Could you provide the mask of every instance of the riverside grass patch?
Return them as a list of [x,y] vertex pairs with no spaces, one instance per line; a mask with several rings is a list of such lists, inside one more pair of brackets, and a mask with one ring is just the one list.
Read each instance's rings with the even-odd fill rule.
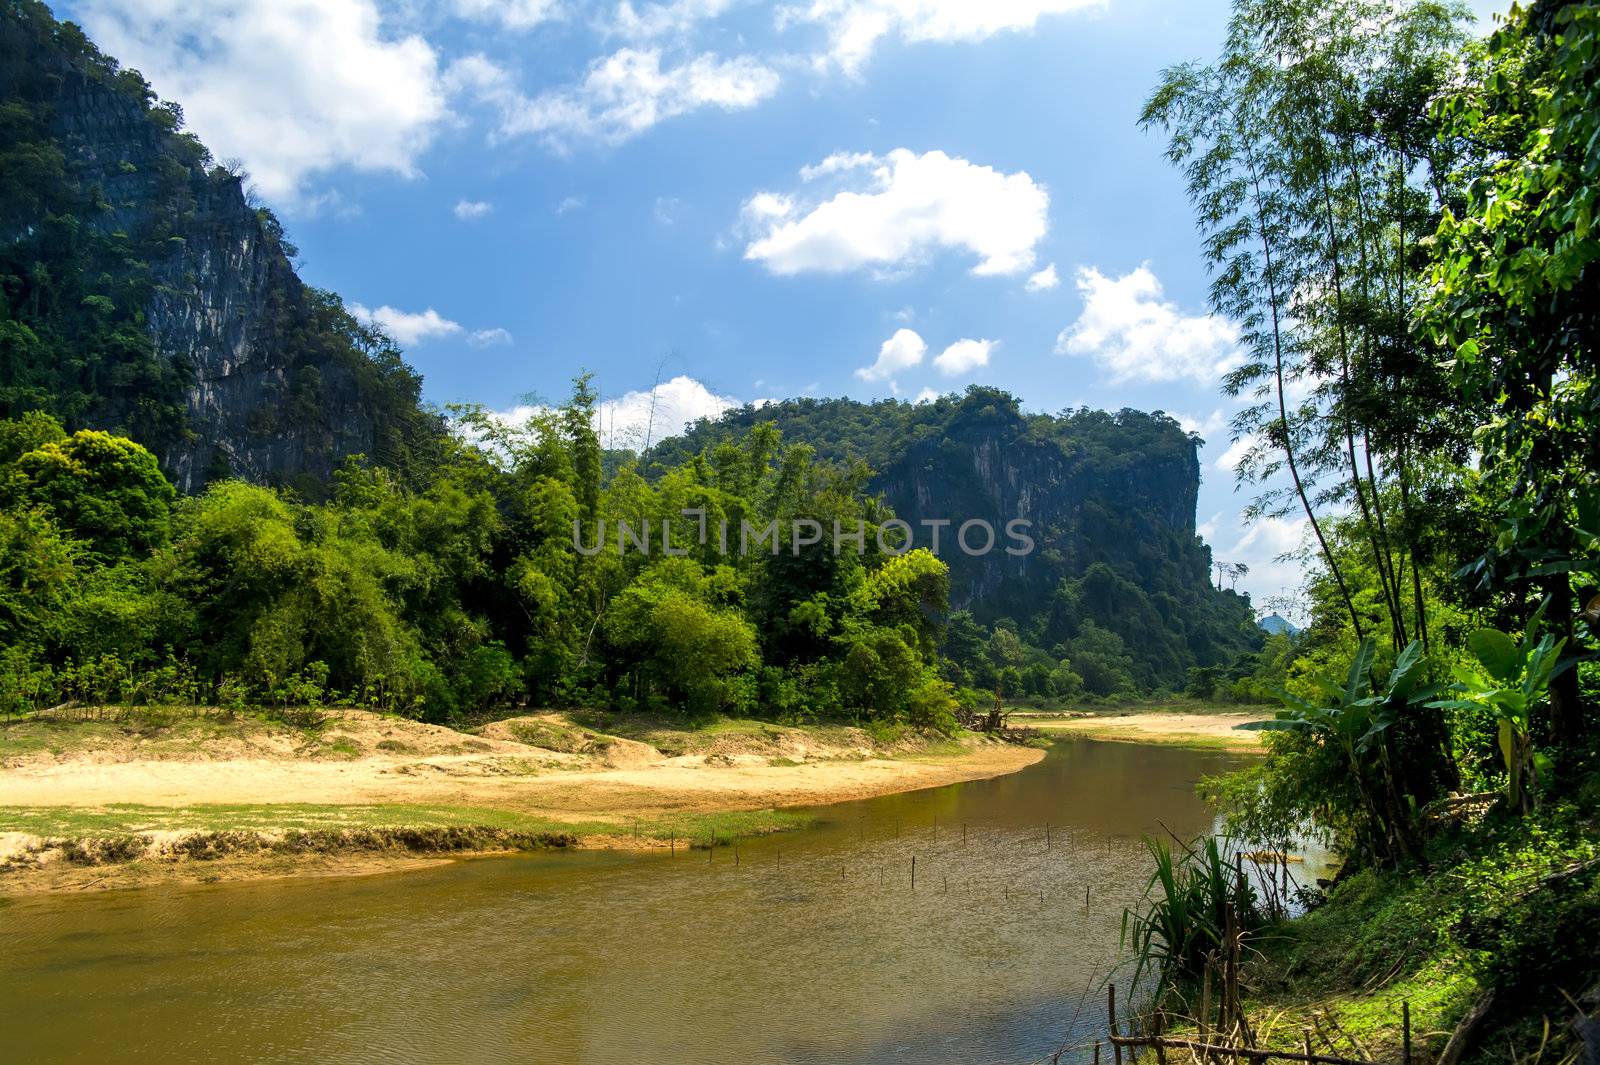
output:
[[683,814],[675,817],[617,820],[561,821],[494,807],[399,804],[347,805],[293,803],[289,804],[195,804],[176,808],[122,803],[88,807],[11,807],[0,811],[0,830],[64,840],[109,839],[157,832],[278,834],[451,829],[471,829],[530,836],[569,836],[575,844],[584,836],[637,837],[644,839],[726,844],[736,839],[799,829],[815,822],[811,815],[786,811],[766,810]]

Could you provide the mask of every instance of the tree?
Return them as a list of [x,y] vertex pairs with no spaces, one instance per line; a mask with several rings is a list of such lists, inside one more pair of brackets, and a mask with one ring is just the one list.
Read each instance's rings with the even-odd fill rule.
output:
[[63,440],[49,440],[17,457],[0,485],[7,506],[42,506],[65,531],[86,542],[88,551],[110,560],[153,550],[168,540],[170,508],[176,492],[161,472],[153,454],[132,440],[96,430],[82,430]]
[[[1472,54],[1468,77],[1437,108],[1444,139],[1461,147],[1466,196],[1444,213],[1434,242],[1427,321],[1433,334],[1453,350],[1452,375],[1460,395],[1486,412],[1475,439],[1482,452],[1483,481],[1502,505],[1495,537],[1463,573],[1484,594],[1509,597],[1517,620],[1526,619],[1540,600],[1549,597],[1548,622],[1567,649],[1569,667],[1578,652],[1573,577],[1600,572],[1600,290],[1600,236],[1593,227],[1600,205],[1600,14],[1593,4],[1543,2],[1513,10],[1502,27]],[[1576,669],[1561,668],[1551,689],[1551,713],[1557,742],[1576,747],[1587,729]]]

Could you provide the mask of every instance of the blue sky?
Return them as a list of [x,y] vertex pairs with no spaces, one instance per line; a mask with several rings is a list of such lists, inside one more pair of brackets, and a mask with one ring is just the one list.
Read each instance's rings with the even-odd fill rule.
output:
[[1216,54],[1229,11],[1217,0],[687,0],[584,3],[577,0],[442,0],[438,3],[331,0],[74,0],[55,9],[179,104],[218,159],[241,161],[300,249],[300,273],[390,329],[424,377],[426,398],[513,410],[531,395],[558,400],[579,368],[593,371],[608,403],[602,427],[618,444],[641,438],[647,391],[661,374],[659,437],[677,421],[735,402],[802,395],[911,398],[982,382],[1011,390],[1033,411],[1082,405],[1167,410],[1206,436],[1199,521],[1219,558],[1251,565],[1240,585],[1265,606],[1294,585],[1299,566],[1272,561],[1301,538],[1294,520],[1244,526],[1227,461],[1229,404],[1215,383],[1232,354],[1234,329],[1206,312],[1206,278],[1180,177],[1161,159],[1162,140],[1136,129],[1137,112],[1164,65]]

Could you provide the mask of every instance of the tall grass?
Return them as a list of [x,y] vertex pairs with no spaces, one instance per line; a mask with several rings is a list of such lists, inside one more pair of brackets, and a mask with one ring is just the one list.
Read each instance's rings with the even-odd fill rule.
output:
[[1146,838],[1155,866],[1140,910],[1125,910],[1122,925],[1123,948],[1131,949],[1136,959],[1135,982],[1150,971],[1158,974],[1163,985],[1198,981],[1207,968],[1236,949],[1238,938],[1260,926],[1263,919],[1255,891],[1239,866],[1227,857],[1230,848],[1213,836],[1176,852],[1163,840]]

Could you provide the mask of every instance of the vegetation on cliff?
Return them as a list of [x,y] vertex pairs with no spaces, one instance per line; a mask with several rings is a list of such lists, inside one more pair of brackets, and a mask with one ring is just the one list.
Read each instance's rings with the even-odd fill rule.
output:
[[1011,519],[1026,520],[1039,549],[1027,555],[943,553],[950,567],[952,617],[947,650],[958,681],[1012,696],[1046,700],[1181,689],[1195,672],[1255,674],[1263,639],[1246,596],[1212,586],[1212,552],[1195,532],[1198,440],[1161,412],[1070,410],[1057,415],[1024,413],[1014,395],[977,386],[923,404],[802,399],[737,409],[654,447],[644,461],[646,470],[661,470],[718,447],[756,426],[771,425],[825,457],[869,470],[865,484],[926,542],[937,524],[947,545],[965,520],[982,517],[999,530]]
[[271,211],[249,200],[239,168],[217,164],[196,137],[184,132],[181,106],[159,100],[139,73],[104,55],[71,22],[57,22],[39,0],[0,2],[0,418],[46,410],[72,430],[91,427],[123,433],[149,448],[186,492],[232,474],[317,495],[346,455],[361,452],[409,475],[433,453],[439,422],[419,406],[420,378],[405,364],[396,345],[353,319],[336,296],[304,286],[289,263],[296,253]]

